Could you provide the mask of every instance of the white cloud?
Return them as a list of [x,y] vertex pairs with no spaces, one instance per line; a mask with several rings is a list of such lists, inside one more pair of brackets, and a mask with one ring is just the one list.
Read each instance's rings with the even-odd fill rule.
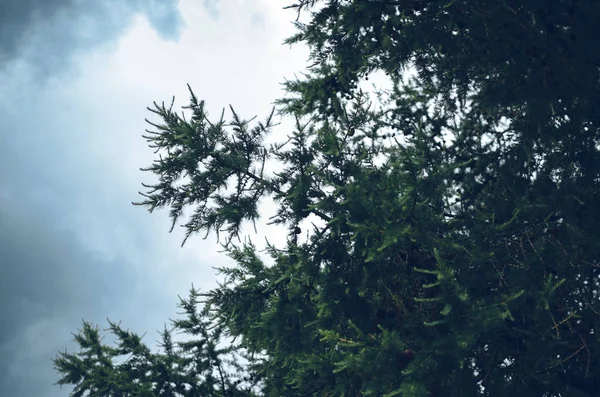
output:
[[[81,64],[82,75],[67,88],[62,91],[70,103],[75,104],[90,122],[85,139],[91,144],[85,149],[86,157],[94,152],[94,158],[129,191],[134,192],[142,180],[148,181],[149,175],[138,172],[138,167],[149,165],[153,156],[140,135],[146,127],[144,116],[157,121],[145,108],[155,100],[168,102],[174,94],[177,108],[189,104],[186,83],[190,84],[199,98],[206,100],[212,115],[218,118],[221,108],[231,103],[241,115],[249,118],[255,115],[262,119],[271,108],[273,100],[282,95],[280,84],[283,78],[302,68],[307,52],[280,45],[283,39],[292,33],[291,24],[281,22],[290,20],[293,15],[265,1],[233,1],[219,3],[220,18],[215,21],[194,1],[181,1],[180,6],[187,27],[183,32],[179,43],[165,42],[158,37],[143,18],[138,18],[120,43],[115,54],[93,54]],[[180,250],[181,232],[169,236],[164,222],[160,222],[155,229],[164,254],[145,270],[157,273],[149,277],[169,289],[172,295],[185,293],[191,282],[204,287],[215,285],[205,278],[214,271],[207,267],[229,263],[212,237],[205,241],[198,236],[189,240],[184,248]],[[97,235],[93,238],[97,243],[104,239],[105,252],[118,250],[128,257],[136,258],[136,250],[143,249],[144,241],[132,246],[128,243],[135,231],[126,231],[120,224],[110,230],[97,218]],[[263,245],[265,235],[272,242],[282,244],[286,236],[275,228],[261,225],[256,236],[250,227],[247,231],[259,246]],[[275,134],[287,134],[283,126]],[[81,221],[87,225],[94,224],[93,220]],[[89,208],[81,211],[89,214],[93,209]],[[108,204],[102,211],[111,211]],[[272,208],[262,208],[267,212],[272,212]],[[141,211],[132,207],[129,211]],[[166,218],[166,210],[160,216]],[[186,261],[177,261],[184,256]]]
[[[268,113],[274,100],[282,94],[280,83],[302,67],[307,55],[305,50],[281,45],[282,41],[293,32],[290,20],[293,14],[265,1],[231,1],[219,3],[220,18],[216,21],[193,1],[181,1],[180,6],[186,27],[178,44],[160,40],[144,19],[138,18],[126,36],[122,38],[118,49],[98,74],[91,92],[96,92],[103,97],[127,98],[127,108],[138,102],[140,110],[155,100],[169,102],[172,95],[176,96],[175,106],[187,105],[189,96],[186,86],[188,82],[199,98],[206,100],[209,111],[214,117],[218,117],[222,108],[232,104],[238,113],[248,118],[257,115],[262,119]],[[149,151],[139,135],[134,136],[119,134],[113,138],[122,142],[123,136],[128,136],[128,151],[124,167],[130,170],[149,163]],[[131,125],[137,125],[138,134],[148,125],[143,125],[143,116],[155,120],[150,113],[144,110],[144,114],[131,119]],[[187,243],[205,254],[207,245],[196,238]],[[252,239],[261,245],[269,231],[261,228],[259,237]],[[126,105],[119,105],[115,111],[119,112],[118,120],[124,120],[123,110]],[[85,78],[86,92],[90,92],[89,79]],[[284,125],[276,133],[285,135]],[[207,240],[214,250],[214,240]],[[271,236],[270,240],[279,240]]]

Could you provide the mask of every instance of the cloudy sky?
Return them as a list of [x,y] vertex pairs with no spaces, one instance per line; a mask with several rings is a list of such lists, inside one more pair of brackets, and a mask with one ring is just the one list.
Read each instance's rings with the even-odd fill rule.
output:
[[[283,2],[265,0],[0,0],[0,300],[0,358],[0,396],[52,397],[68,395],[69,389],[52,386],[57,379],[49,359],[71,344],[72,334],[85,319],[105,327],[107,317],[141,334],[148,331],[145,341],[153,346],[164,323],[175,316],[177,295],[185,296],[192,282],[203,290],[215,286],[214,266],[229,263],[212,237],[203,241],[199,235],[181,248],[182,232],[168,233],[169,223],[166,212],[150,214],[143,208],[132,206],[142,181],[154,181],[138,169],[151,163],[153,154],[141,136],[147,127],[143,118],[158,121],[145,109],[155,101],[169,101],[175,94],[177,107],[188,104],[187,82],[200,98],[206,100],[210,113],[218,117],[221,108],[231,103],[242,116],[265,118],[274,99],[282,94],[279,82],[304,68],[307,51],[280,45],[293,31],[294,13],[282,10]],[[271,230],[262,228],[256,242],[266,235],[277,242]]]

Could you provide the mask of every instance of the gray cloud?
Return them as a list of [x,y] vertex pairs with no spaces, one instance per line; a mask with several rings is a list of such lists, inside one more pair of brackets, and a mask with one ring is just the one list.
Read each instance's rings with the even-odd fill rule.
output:
[[205,9],[208,13],[213,19],[218,19],[220,15],[219,7],[218,4],[219,0],[202,0],[203,5]]
[[115,45],[115,41],[129,25],[133,16],[138,13],[144,14],[160,37],[166,40],[177,41],[182,28],[182,19],[179,13],[176,0],[90,0],[86,1],[68,0],[3,0],[0,4],[0,71],[13,67],[26,66],[34,76],[43,81],[50,76],[68,68],[75,54],[97,47]]
[[[77,327],[82,316],[95,314],[89,312],[90,308],[99,311],[107,309],[106,301],[95,301],[109,291],[126,291],[133,280],[131,271],[119,269],[118,263],[105,260],[97,253],[80,245],[74,231],[65,229],[61,217],[70,214],[66,203],[57,199],[56,190],[22,163],[32,162],[31,158],[17,158],[5,145],[0,152],[0,166],[4,171],[0,176],[0,252],[2,276],[0,280],[0,316],[3,322],[0,332],[0,355],[5,358],[0,361],[0,394],[8,396],[35,396],[50,395],[51,385],[56,379],[50,368],[49,358],[54,354],[58,344],[69,345],[71,332]],[[115,273],[121,276],[115,279],[110,276]]]

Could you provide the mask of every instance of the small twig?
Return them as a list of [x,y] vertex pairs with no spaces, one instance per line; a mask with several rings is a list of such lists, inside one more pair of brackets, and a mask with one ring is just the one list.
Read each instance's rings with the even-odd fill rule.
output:
[[558,327],[563,324],[575,315],[575,312],[572,312],[571,314],[557,324],[552,316],[551,315],[552,320],[555,325],[548,330],[555,329],[556,329],[557,335],[557,337],[560,337]]
[[564,359],[548,367],[541,371],[536,371],[539,372],[544,372],[561,364],[569,360],[579,353],[582,350],[586,347],[584,343],[577,351],[576,351]]

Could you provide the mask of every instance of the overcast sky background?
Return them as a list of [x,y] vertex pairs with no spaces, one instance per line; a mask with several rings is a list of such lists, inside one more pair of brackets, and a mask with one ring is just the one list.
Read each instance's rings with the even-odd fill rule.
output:
[[[72,335],[85,319],[105,327],[107,317],[141,334],[148,331],[144,340],[153,347],[164,324],[176,315],[177,295],[185,296],[192,283],[203,290],[215,286],[215,271],[210,267],[231,263],[219,250],[214,237],[203,241],[199,235],[180,248],[183,235],[178,229],[170,235],[166,210],[149,214],[144,208],[132,206],[142,181],[153,182],[152,178],[138,169],[150,164],[154,156],[141,136],[148,127],[143,118],[159,121],[145,108],[154,102],[169,101],[174,94],[177,109],[188,104],[187,82],[201,99],[205,99],[212,115],[218,118],[221,108],[231,103],[242,116],[264,118],[281,92],[282,79],[304,68],[307,54],[304,48],[282,46],[283,39],[293,33],[294,12],[282,10],[283,1],[261,0],[0,0],[0,295],[0,358],[0,396],[48,397],[67,396],[70,388],[52,386],[57,379],[50,359],[67,346],[72,351]],[[255,239],[259,244],[265,234],[276,243],[285,236],[263,227]],[[275,133],[285,135],[284,128]]]

